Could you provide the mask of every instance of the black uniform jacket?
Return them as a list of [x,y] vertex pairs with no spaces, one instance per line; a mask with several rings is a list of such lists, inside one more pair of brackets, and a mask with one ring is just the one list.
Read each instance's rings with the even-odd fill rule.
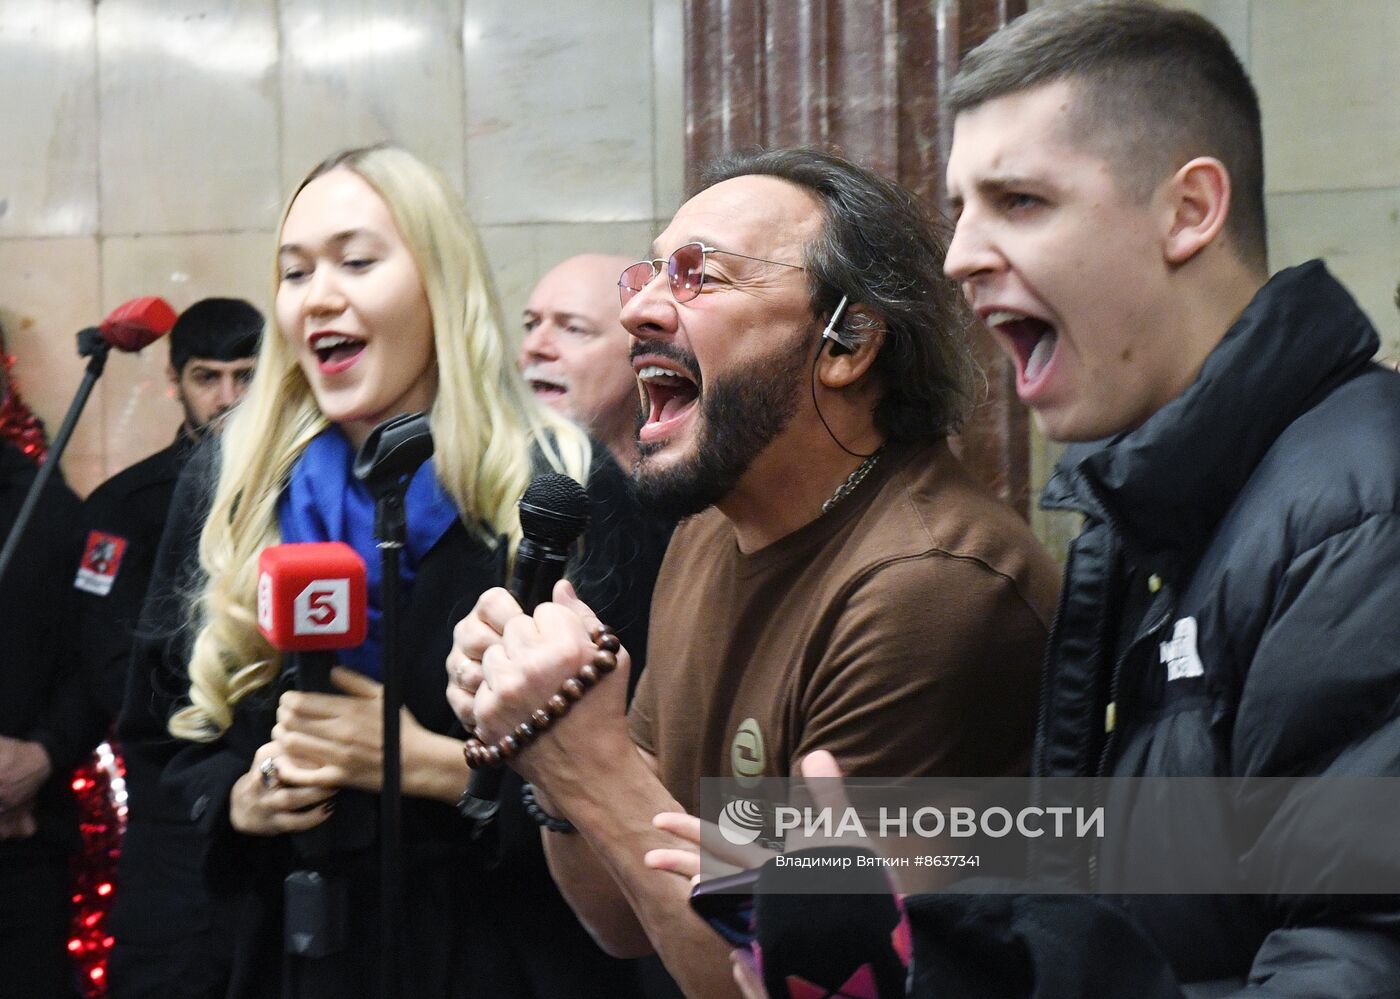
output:
[[[182,430],[174,443],[111,477],[92,492],[82,504],[79,519],[79,542],[86,552],[92,545],[106,543],[121,550],[105,573],[97,577],[78,575],[72,581],[76,638],[83,667],[92,691],[109,719],[118,717],[126,688],[134,634],[154,565],[178,477],[194,446]],[[144,818],[160,807],[155,793],[163,760],[152,766],[140,752],[141,745],[136,742],[126,754],[126,783],[134,814]]]
[[210,995],[228,975],[217,955],[223,944],[211,934],[208,902],[198,858],[201,838],[185,807],[160,785],[163,769],[177,747],[162,730],[151,739],[138,723],[132,731],[123,730],[120,710],[130,678],[133,640],[180,473],[196,445],[183,428],[170,445],[111,477],[86,498],[79,516],[79,541],[85,553],[104,544],[117,553],[101,576],[80,572],[73,580],[75,638],[87,682],[106,719],[118,719],[116,747],[124,763],[128,810],[110,922],[116,943],[108,977],[115,996],[155,994]]
[[[83,677],[65,642],[68,591],[76,559],[71,533],[79,502],[56,469],[43,493],[0,586],[0,632],[3,636],[3,652],[0,656],[0,735],[37,742],[46,748],[52,767],[52,775],[39,791],[33,809],[38,829],[34,837],[0,842],[0,859],[21,861],[25,856],[62,854],[78,846],[76,805],[67,783],[72,770],[97,744],[103,726],[84,689]],[[0,440],[0,535],[7,538],[39,468],[10,443]]]

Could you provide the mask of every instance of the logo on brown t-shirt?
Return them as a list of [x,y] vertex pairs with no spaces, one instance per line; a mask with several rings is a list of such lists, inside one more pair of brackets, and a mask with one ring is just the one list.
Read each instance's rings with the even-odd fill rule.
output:
[[756,718],[750,717],[744,719],[739,725],[731,745],[731,766],[734,777],[740,785],[746,788],[757,786],[762,780],[766,760],[762,734]]

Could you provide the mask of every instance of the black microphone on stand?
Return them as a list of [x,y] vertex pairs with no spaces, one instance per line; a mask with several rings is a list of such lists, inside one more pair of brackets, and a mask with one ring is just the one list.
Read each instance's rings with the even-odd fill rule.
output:
[[[532,613],[539,604],[550,599],[554,586],[563,577],[571,548],[590,522],[590,508],[588,494],[574,479],[559,473],[547,473],[534,477],[518,504],[522,535],[508,589],[526,614]],[[500,789],[504,772],[503,768],[474,771],[458,807],[463,815],[483,825],[493,820],[500,807]]]
[[413,474],[433,455],[434,445],[426,412],[399,415],[377,425],[358,450],[352,471],[375,499],[374,535],[381,554],[381,625],[383,697],[382,746],[384,756],[380,797],[381,949],[381,995],[388,999],[398,996],[402,956],[401,939],[404,920],[401,798],[402,794],[400,712],[403,701],[403,676],[398,650],[400,554],[407,541],[405,497]]

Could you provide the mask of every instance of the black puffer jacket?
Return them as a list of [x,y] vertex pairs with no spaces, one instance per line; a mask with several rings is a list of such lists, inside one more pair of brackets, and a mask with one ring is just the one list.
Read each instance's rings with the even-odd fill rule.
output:
[[[1060,613],[1051,639],[1034,767],[1038,775],[1056,777],[1292,777],[1304,775],[1400,776],[1400,376],[1369,362],[1379,339],[1360,309],[1318,261],[1279,273],[1263,288],[1209,357],[1195,383],[1136,430],[1102,445],[1070,448],[1045,492],[1043,506],[1084,513],[1086,526],[1070,550]],[[914,901],[910,909],[922,955],[915,993],[1051,997],[1177,995],[1370,999],[1400,995],[1400,897],[1159,894],[968,900],[937,896]],[[1091,855],[1090,840],[1064,853],[1041,849],[1034,873],[1109,892],[1123,870],[1185,870],[1225,840],[1223,815],[1181,811],[1116,852]],[[1261,838],[1235,845],[1229,863],[1242,878],[1277,860]],[[1148,947],[1126,964],[1104,922],[1126,917]],[[1363,846],[1366,858],[1396,871],[1400,828]],[[1289,819],[1281,809],[1265,820],[1272,839],[1287,840]],[[1129,966],[1135,983],[1103,969]]]
[[[1054,775],[1283,777],[1309,774],[1400,775],[1400,377],[1368,362],[1380,344],[1365,316],[1319,261],[1280,273],[1261,291],[1207,361],[1196,383],[1137,430],[1087,455],[1069,454],[1043,497],[1046,506],[1080,510],[1088,519],[1067,566],[1066,598],[1051,649],[1045,721],[1038,738],[1037,773]],[[1357,997],[1400,991],[1400,902],[1338,897],[1330,902],[1266,897],[1139,896],[1123,900],[1185,981],[1241,977],[1278,995]],[[1200,816],[1182,816],[1183,828],[1163,828],[1151,842],[1160,866],[1184,868],[1200,849]],[[1106,870],[1135,864],[1133,857],[1100,857]],[[1110,702],[1116,724],[1105,733]]]

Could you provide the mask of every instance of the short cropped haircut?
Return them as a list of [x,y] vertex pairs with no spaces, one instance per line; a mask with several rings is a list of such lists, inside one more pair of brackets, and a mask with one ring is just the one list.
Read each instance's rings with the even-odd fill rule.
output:
[[[907,189],[832,153],[802,148],[735,153],[718,159],[704,172],[705,187],[744,175],[768,176],[794,183],[809,192],[822,206],[822,228],[803,250],[810,290],[810,308],[815,320],[825,322],[845,294],[851,307],[863,305],[885,329],[885,338],[873,365],[885,391],[874,412],[876,426],[892,440],[937,440],[959,430],[971,406],[976,365],[971,352],[965,308],[958,287],[942,273],[949,232]],[[842,330],[857,340],[869,332],[858,322],[845,323]]]
[[1198,13],[1164,8],[1149,0],[1098,0],[1082,4],[1045,6],[1023,16],[970,52],[964,59],[945,99],[948,112],[955,116],[994,99],[1053,82],[1070,81],[1076,92],[1072,128],[1114,166],[1124,194],[1142,201],[1175,170],[1196,156],[1212,156],[1224,163],[1232,182],[1231,203],[1225,229],[1243,263],[1262,272],[1268,271],[1261,124],[1258,97],[1242,65],[1219,30]]
[[180,314],[170,333],[170,362],[177,374],[182,374],[186,364],[195,357],[226,362],[256,357],[264,323],[264,316],[253,305],[241,299],[223,298],[207,298],[195,303]]

